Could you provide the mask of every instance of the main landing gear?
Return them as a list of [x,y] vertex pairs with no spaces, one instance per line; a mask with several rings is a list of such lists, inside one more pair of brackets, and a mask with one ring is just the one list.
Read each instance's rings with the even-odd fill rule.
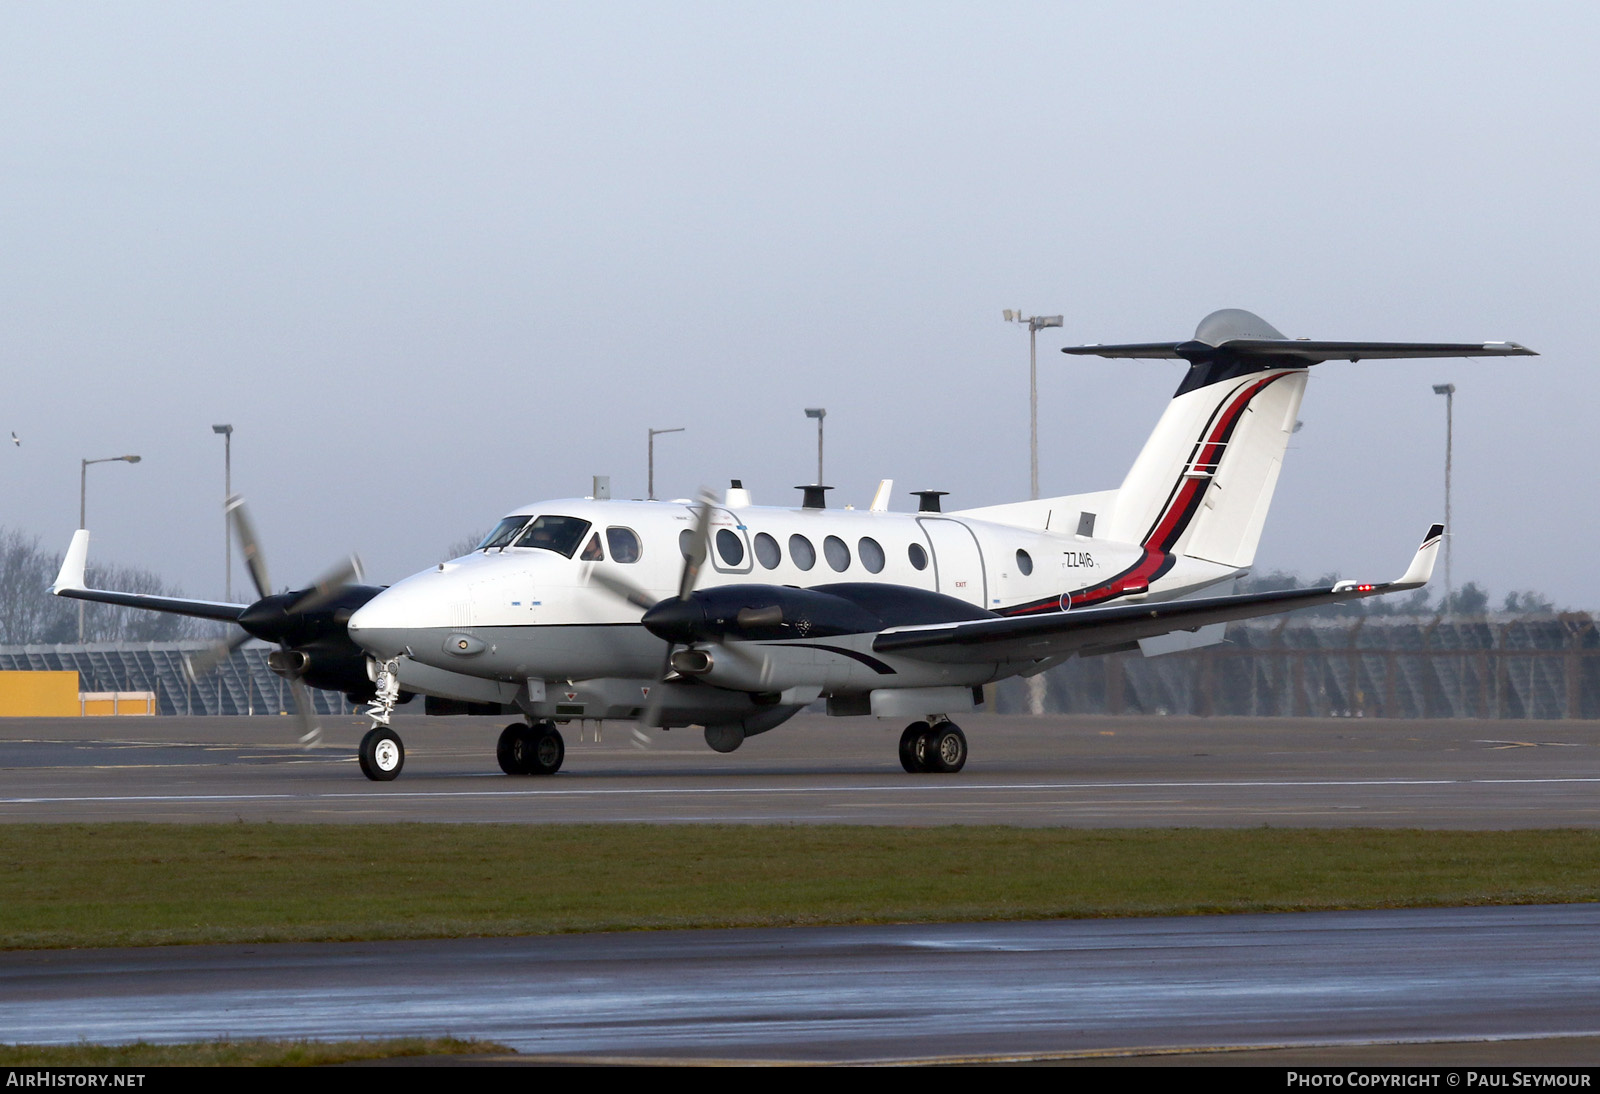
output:
[[909,773],[957,773],[964,767],[968,753],[967,741],[961,729],[954,723],[947,720],[940,720],[932,724],[925,721],[914,722],[905,729],[899,741],[899,755],[902,766]]
[[540,722],[530,726],[519,722],[507,726],[500,736],[497,748],[497,757],[503,772],[512,775],[551,775],[560,769],[564,758],[564,742],[555,725],[550,722]]

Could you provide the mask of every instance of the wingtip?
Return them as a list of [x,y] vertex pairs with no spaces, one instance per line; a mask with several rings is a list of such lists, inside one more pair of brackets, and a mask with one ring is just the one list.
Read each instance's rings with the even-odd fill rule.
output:
[[48,591],[55,595],[59,595],[64,591],[72,591],[84,589],[87,552],[90,534],[88,530],[80,528],[75,531],[55,581]]
[[1433,523],[1429,528],[1408,569],[1402,577],[1389,585],[1387,591],[1400,591],[1425,586],[1431,578],[1438,551],[1443,538],[1445,529],[1443,523]]

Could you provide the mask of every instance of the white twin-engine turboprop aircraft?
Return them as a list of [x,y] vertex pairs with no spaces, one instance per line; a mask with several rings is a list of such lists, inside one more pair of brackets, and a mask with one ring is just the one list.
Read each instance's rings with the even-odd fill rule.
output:
[[252,635],[280,645],[269,664],[299,685],[335,688],[371,705],[359,762],[369,779],[392,780],[404,764],[403,746],[388,722],[397,702],[421,692],[431,713],[521,713],[499,738],[498,762],[510,774],[554,774],[565,749],[557,725],[576,719],[631,719],[662,728],[702,725],[709,747],[726,753],[822,698],[830,715],[909,719],[898,750],[908,772],[956,772],[967,759],[967,741],[950,716],[974,709],[985,683],[1040,672],[1068,658],[1142,648],[1146,655],[1217,642],[1227,621],[1420,587],[1429,579],[1443,528],[1433,525],[1399,580],[1245,595],[1196,595],[1243,575],[1251,566],[1311,364],[1332,359],[1529,355],[1516,343],[1391,343],[1290,340],[1249,312],[1225,309],[1206,318],[1187,342],[1067,348],[1064,353],[1188,360],[1189,371],[1119,489],[943,513],[935,491],[922,491],[918,512],[889,513],[886,481],[868,510],[825,508],[823,485],[810,486],[799,508],[753,506],[737,483],[721,500],[654,502],[577,499],[541,502],[512,510],[473,552],[379,590],[339,573],[309,589],[272,595],[250,525],[237,505],[233,514],[261,599],[245,606],[86,589],[87,531],[77,532],[53,591],[59,595],[227,620],[245,629],[220,655]]

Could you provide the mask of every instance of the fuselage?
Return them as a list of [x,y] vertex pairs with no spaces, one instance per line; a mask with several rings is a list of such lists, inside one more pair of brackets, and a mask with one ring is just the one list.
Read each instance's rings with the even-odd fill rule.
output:
[[[603,677],[653,677],[659,673],[663,644],[640,625],[641,610],[592,580],[592,569],[605,568],[657,600],[675,597],[699,503],[563,499],[519,507],[505,517],[484,547],[406,579],[379,594],[350,619],[350,636],[380,660],[403,655],[418,663],[488,679],[574,681]],[[716,505],[712,511],[708,554],[697,587],[762,584],[808,588],[846,582],[879,583],[944,594],[998,615],[1070,610],[1076,604],[1178,596],[1226,578],[1235,570],[1130,544],[941,513]]]

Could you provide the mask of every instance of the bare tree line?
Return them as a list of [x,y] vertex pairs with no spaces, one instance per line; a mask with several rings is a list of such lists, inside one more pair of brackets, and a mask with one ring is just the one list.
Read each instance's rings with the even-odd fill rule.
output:
[[[78,601],[51,596],[47,591],[59,570],[62,556],[42,550],[38,537],[0,526],[0,645],[76,643],[78,635]],[[211,630],[204,621],[181,616],[102,604],[84,603],[84,639],[88,642],[126,642],[167,641],[208,636]],[[85,575],[90,586],[166,596],[182,596],[181,591],[164,583],[156,574],[144,569],[90,564]]]

